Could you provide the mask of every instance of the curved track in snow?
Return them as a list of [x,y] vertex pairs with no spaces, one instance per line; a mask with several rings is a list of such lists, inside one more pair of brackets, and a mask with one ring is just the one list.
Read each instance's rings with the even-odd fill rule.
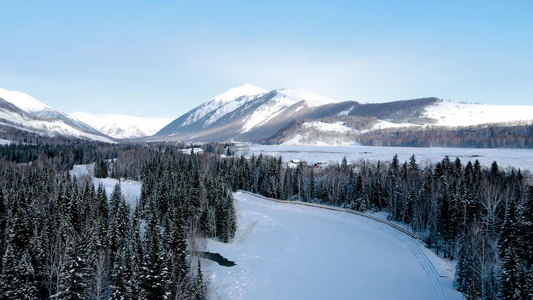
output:
[[[396,238],[406,245],[424,270],[430,280],[436,296],[437,297],[434,299],[443,300],[447,299],[441,280],[440,281],[441,276],[434,265],[422,250],[417,235],[391,222],[369,215],[359,212],[347,209],[311,203],[295,201],[284,201],[271,198],[241,190],[239,192],[261,198],[266,200],[295,205],[301,205],[325,209],[342,212],[361,217],[360,221],[385,233]],[[245,234],[248,230],[242,233]]]

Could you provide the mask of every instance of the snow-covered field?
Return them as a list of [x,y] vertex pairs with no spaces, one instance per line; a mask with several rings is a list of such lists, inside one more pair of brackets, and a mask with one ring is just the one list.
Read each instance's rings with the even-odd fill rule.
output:
[[[93,183],[96,190],[101,183],[106,190],[106,192],[109,199],[115,187],[115,185],[120,182],[116,179],[110,178],[94,178],[94,164],[90,164],[88,165],[75,165],[70,172],[71,176],[75,176],[79,177],[83,175],[87,175],[93,178]],[[122,193],[126,201],[132,209],[135,207],[140,196],[141,190],[141,183],[136,181],[126,180],[122,180],[120,183]]]
[[490,149],[468,148],[425,148],[393,147],[349,146],[305,146],[275,145],[255,145],[251,146],[241,146],[237,154],[251,155],[252,154],[258,155],[262,153],[264,155],[281,156],[286,163],[295,160],[307,161],[310,165],[318,162],[327,163],[340,163],[345,156],[348,162],[356,162],[360,160],[377,161],[392,161],[393,156],[397,154],[401,163],[408,160],[414,154],[419,165],[423,166],[428,163],[441,161],[447,155],[452,161],[458,156],[464,165],[469,161],[479,160],[480,164],[486,167],[490,167],[495,160],[499,167],[505,169],[513,167],[523,171],[527,170],[533,173],[533,150],[529,149]]
[[453,267],[422,246],[419,241],[383,223],[353,214],[291,204],[278,203],[243,193],[235,193],[238,227],[235,239],[230,245],[208,240],[207,251],[218,253],[237,264],[232,267],[224,267],[209,261],[204,262],[212,290],[210,298],[217,299],[442,299],[461,299],[461,294],[452,289]]

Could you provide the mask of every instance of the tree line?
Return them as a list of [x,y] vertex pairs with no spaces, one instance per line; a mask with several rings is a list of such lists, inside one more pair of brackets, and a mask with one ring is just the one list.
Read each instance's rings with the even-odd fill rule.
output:
[[488,124],[464,127],[450,128],[435,126],[427,127],[423,128],[417,127],[386,129],[371,131],[361,134],[356,137],[356,141],[364,145],[373,146],[402,147],[456,147],[479,148],[524,148],[529,149],[533,148],[533,123],[530,122],[521,124]]

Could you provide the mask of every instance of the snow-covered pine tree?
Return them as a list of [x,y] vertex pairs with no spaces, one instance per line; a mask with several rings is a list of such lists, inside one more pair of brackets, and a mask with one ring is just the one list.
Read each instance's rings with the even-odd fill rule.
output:
[[109,245],[111,260],[113,263],[115,258],[118,250],[124,239],[128,237],[130,229],[130,212],[129,207],[126,203],[124,198],[121,194],[118,198],[114,212],[114,215],[110,217],[111,221],[109,229]]
[[121,300],[134,299],[136,295],[134,292],[133,271],[134,273],[132,259],[133,255],[131,247],[131,240],[123,239],[119,248],[118,248],[112,274],[112,281],[110,299],[115,300]]
[[[510,201],[510,204],[502,230],[500,240],[500,256],[502,261],[500,279],[500,291],[498,296],[503,300],[512,299],[524,299],[523,286],[524,266],[517,253],[518,248],[517,241],[517,226],[516,205],[514,201]],[[493,163],[493,165],[493,171],[495,168]]]
[[186,226],[181,209],[174,203],[170,210],[170,214],[168,243],[171,265],[171,272],[170,276],[171,282],[170,289],[173,299],[179,298],[180,293],[185,293],[181,289],[189,279],[187,276],[189,272],[189,263],[187,255],[187,239]]
[[24,251],[20,256],[20,252],[16,253],[14,247],[8,244],[4,255],[2,259],[3,261],[3,268],[0,277],[0,281],[2,285],[0,288],[0,299],[35,299],[37,295],[37,289],[35,280],[34,271],[28,251]]
[[66,260],[64,269],[62,271],[58,276],[59,285],[57,293],[50,297],[60,300],[82,300],[87,298],[86,290],[87,286],[87,276],[88,278],[86,261],[78,241],[72,240],[67,242],[67,246],[65,260]]
[[166,252],[162,243],[161,230],[158,219],[156,209],[152,201],[148,210],[149,221],[144,240],[145,248],[140,278],[141,296],[147,299],[159,300],[160,299],[167,299],[169,295],[168,289],[170,276],[168,267],[166,264],[167,260],[165,256]]
[[519,241],[518,241],[520,249],[519,251],[520,255],[525,261],[526,266],[529,270],[533,265],[533,185],[528,188],[525,200],[518,208],[518,227]]

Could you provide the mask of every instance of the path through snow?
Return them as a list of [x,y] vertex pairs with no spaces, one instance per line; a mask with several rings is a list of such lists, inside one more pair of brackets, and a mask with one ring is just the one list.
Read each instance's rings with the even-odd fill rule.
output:
[[442,267],[449,265],[423,246],[418,240],[403,232],[382,222],[347,212],[275,202],[238,191],[235,195],[239,226],[233,244],[224,244],[210,240],[207,247],[210,252],[218,252],[228,259],[236,262],[236,266],[229,268],[206,262],[214,299],[421,299],[461,299],[461,294],[454,290],[452,284],[453,272]]

